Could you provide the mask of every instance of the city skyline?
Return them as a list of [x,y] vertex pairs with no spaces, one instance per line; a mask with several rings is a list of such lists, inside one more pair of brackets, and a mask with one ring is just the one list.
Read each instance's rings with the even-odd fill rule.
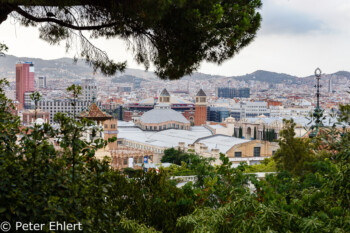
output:
[[[258,32],[256,39],[233,58],[226,61],[220,66],[203,62],[198,72],[225,76],[242,75],[259,70],[269,70],[281,73],[286,73],[297,76],[306,76],[311,75],[316,67],[322,67],[325,73],[331,73],[341,70],[350,70],[347,55],[350,51],[350,45],[346,42],[350,34],[350,29],[343,23],[350,19],[346,12],[350,7],[350,3],[345,0],[328,1],[324,0],[320,1],[312,0],[307,2],[299,0],[289,1],[265,0],[261,12],[263,20],[261,28]],[[74,53],[66,54],[63,43],[59,46],[53,46],[39,39],[38,28],[25,28],[8,20],[0,25],[1,41],[9,46],[8,54],[12,54],[16,56],[26,56],[50,59],[65,57],[73,57]],[[110,57],[116,61],[128,60],[128,68],[145,69],[133,60],[131,51],[126,51],[126,46],[124,42],[117,39],[110,40],[98,39],[93,41],[95,45],[107,51]],[[28,41],[32,46],[26,46]]]

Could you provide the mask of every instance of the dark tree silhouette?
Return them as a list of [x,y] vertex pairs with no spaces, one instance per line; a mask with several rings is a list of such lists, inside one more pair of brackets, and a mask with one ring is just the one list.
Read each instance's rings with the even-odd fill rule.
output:
[[[221,63],[234,55],[253,40],[260,25],[261,17],[257,10],[261,5],[261,0],[207,0],[197,1],[187,0],[179,1],[157,0],[102,0],[98,1],[86,0],[55,0],[51,1],[37,0],[30,1],[26,0],[1,0],[0,11],[0,24],[9,17],[16,19],[24,26],[39,26],[40,38],[52,44],[57,44],[65,40],[67,50],[71,49],[78,39],[80,47],[75,58],[83,58],[95,69],[106,75],[112,75],[119,71],[124,71],[127,62],[115,62],[108,57],[107,53],[101,50],[90,43],[89,38],[120,38],[126,41],[132,51],[137,62],[144,65],[146,69],[153,64],[159,77],[163,79],[177,79],[190,74],[197,69],[202,61]],[[88,35],[83,34],[86,30]]]

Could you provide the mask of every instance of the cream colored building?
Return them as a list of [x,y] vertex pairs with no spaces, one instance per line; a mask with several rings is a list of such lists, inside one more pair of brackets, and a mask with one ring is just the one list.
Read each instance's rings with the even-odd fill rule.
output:
[[[141,168],[140,164],[142,164],[145,156],[147,157],[149,162],[153,162],[154,158],[154,152],[146,148],[142,149],[134,144],[130,142],[125,142],[123,146],[123,140],[116,140],[116,141],[108,143],[107,146],[96,151],[95,157],[99,159],[109,158],[112,168],[117,169],[123,169],[129,167],[136,169]],[[118,129],[117,131],[118,122],[116,119],[114,119],[103,121],[103,129],[104,127],[103,135],[104,141],[114,137],[117,137]]]
[[232,136],[234,132],[236,120],[232,117],[229,117],[225,119],[223,123],[213,122],[207,122],[205,126],[208,130],[209,130],[214,134],[219,134],[228,136]]
[[185,143],[179,143],[178,149],[188,152],[193,152],[204,157],[210,157],[215,158],[214,164],[221,164],[220,157],[220,153],[225,154],[233,164],[234,166],[238,166],[240,162],[245,162],[249,164],[258,164],[264,159],[272,156],[279,147],[278,143],[258,140],[253,140],[253,141],[231,137],[223,135],[214,135],[198,139],[195,143],[186,145]]
[[[263,133],[264,129],[267,130],[275,130],[275,139],[279,139],[279,133],[283,128],[283,118],[277,118],[267,117],[262,115],[262,116],[255,118],[244,118],[239,121],[235,123],[235,127],[236,135],[239,135],[239,128],[242,128],[242,134],[245,139],[250,139],[250,140],[254,139],[254,131],[256,131],[256,139],[260,140],[263,139]],[[297,137],[302,137],[307,131],[305,128],[309,121],[309,120],[303,117],[301,118],[293,118],[296,124],[295,128],[295,132]]]
[[277,142],[271,142],[258,140],[254,140],[252,141],[236,145],[229,149],[226,154],[229,158],[229,159],[234,165],[238,165],[241,162],[247,162],[248,165],[253,164],[258,164],[263,160],[266,158],[270,157],[277,151],[279,147]]

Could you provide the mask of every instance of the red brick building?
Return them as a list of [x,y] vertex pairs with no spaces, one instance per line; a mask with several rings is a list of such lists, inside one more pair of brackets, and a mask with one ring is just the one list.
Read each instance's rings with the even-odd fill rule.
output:
[[191,122],[191,125],[194,125],[195,113],[196,112],[192,109],[188,110],[186,110],[183,112],[183,116],[189,121]]
[[203,90],[201,88],[200,90],[196,96],[195,110],[195,114],[194,125],[196,126],[200,126],[204,124],[206,124],[207,118],[207,97]]
[[124,111],[123,116],[123,120],[127,122],[132,121],[133,112],[131,111]]
[[20,104],[20,108],[23,108],[24,104],[24,94],[27,92],[31,92],[35,90],[34,87],[34,64],[30,62],[26,62],[24,63],[20,63],[16,64],[16,99]]

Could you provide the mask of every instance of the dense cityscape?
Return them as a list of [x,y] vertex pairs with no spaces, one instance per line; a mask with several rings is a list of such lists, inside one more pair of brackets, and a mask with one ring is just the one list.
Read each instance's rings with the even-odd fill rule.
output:
[[0,232],[175,233],[253,233],[267,232],[350,233],[350,86],[348,28],[350,4],[345,0],[326,1],[232,0],[171,1],[167,0],[33,1],[14,0],[0,2]]
[[[101,138],[116,136],[119,148],[99,151],[101,157],[106,156],[111,158],[111,164],[115,169],[141,167],[144,159],[150,159],[148,166],[159,167],[165,149],[180,148],[186,151],[193,150],[202,157],[215,157],[215,163],[220,163],[219,154],[224,153],[236,166],[243,161],[252,164],[258,164],[263,160],[272,156],[278,148],[279,133],[283,128],[283,119],[293,119],[296,124],[295,131],[297,137],[308,137],[310,128],[314,123],[312,114],[317,105],[315,76],[301,78],[275,79],[272,83],[269,76],[275,73],[258,71],[244,78],[203,75],[202,79],[190,76],[178,81],[161,81],[150,72],[146,73],[140,70],[133,75],[127,74],[120,74],[114,77],[106,77],[92,73],[85,78],[63,78],[59,81],[45,74],[45,67],[40,67],[40,76],[35,74],[35,64],[29,61],[24,63],[20,61],[13,65],[14,72],[7,77],[11,85],[6,91],[7,96],[12,99],[17,107],[16,112],[24,126],[29,126],[38,121],[55,125],[54,116],[59,112],[78,115],[91,110],[91,105],[96,104],[101,112],[110,116],[110,120],[98,122],[106,132],[100,134]],[[330,127],[336,122],[336,115],[339,110],[339,105],[349,102],[347,83],[350,85],[346,72],[339,72],[335,74],[322,74],[319,104],[324,116],[323,125]],[[72,84],[81,85],[82,91],[74,107],[66,88]],[[38,101],[36,116],[34,113],[35,103],[29,96],[35,91],[40,91],[42,98]],[[87,74],[90,67],[85,66]]]

